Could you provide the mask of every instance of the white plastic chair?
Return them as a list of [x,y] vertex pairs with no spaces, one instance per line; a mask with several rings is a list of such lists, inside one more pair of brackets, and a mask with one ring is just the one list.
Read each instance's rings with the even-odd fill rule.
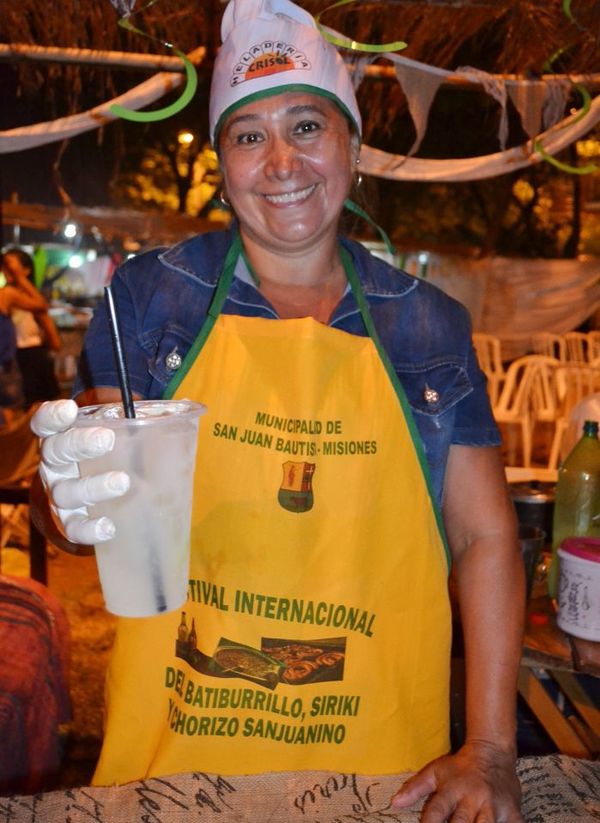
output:
[[536,354],[553,357],[561,361],[567,361],[567,347],[566,342],[563,336],[559,334],[548,332],[542,332],[533,335],[531,340],[533,351]]
[[543,482],[556,483],[558,474],[557,469],[545,468],[519,467],[505,466],[505,475],[508,483],[518,483]]
[[[522,466],[530,467],[531,461],[533,427],[535,422],[534,408],[538,409],[535,414],[540,414],[544,408],[539,398],[544,396],[542,374],[546,374],[549,367],[553,368],[557,363],[556,359],[538,355],[526,355],[512,361],[507,370],[506,377],[498,402],[493,408],[494,417],[507,436],[507,448],[508,464],[513,466],[518,465],[516,461],[517,452],[514,435],[515,427],[520,431]],[[538,385],[534,383],[538,377]]]
[[488,385],[488,392],[492,406],[496,404],[498,400],[502,386],[506,377],[506,372],[502,363],[501,348],[501,343],[499,337],[485,333],[473,333],[472,337],[479,365],[481,369],[487,377]]
[[567,362],[589,363],[588,350],[588,335],[582,332],[572,331],[564,334],[564,338],[567,349]]
[[587,349],[588,359],[591,364],[594,364],[594,360],[600,360],[600,330],[593,330],[587,333],[588,343]]
[[[556,371],[556,386],[558,398],[558,414],[548,464],[548,468],[557,468],[560,459],[564,458],[576,441],[581,428],[580,421],[571,419],[574,410],[584,398],[589,397],[600,390],[600,370],[591,365],[568,363],[560,366]],[[571,428],[569,423],[573,423],[571,436],[567,439],[567,431]]]
[[[562,365],[556,358],[539,355],[536,361],[530,392],[530,401],[532,420],[532,441],[544,449],[544,462],[549,461],[552,448],[546,444],[553,444],[556,434],[556,427],[561,413],[560,408],[561,404],[556,377],[558,368]],[[540,423],[543,428],[541,435],[536,437],[536,428]]]

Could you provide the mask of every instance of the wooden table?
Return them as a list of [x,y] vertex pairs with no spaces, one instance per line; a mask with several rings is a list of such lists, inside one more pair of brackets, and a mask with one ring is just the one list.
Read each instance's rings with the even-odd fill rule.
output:
[[[534,592],[529,604],[522,659],[518,687],[520,693],[557,746],[560,752],[575,757],[594,759],[600,755],[600,709],[577,677],[577,673],[600,677],[600,642],[591,642],[565,634],[557,625],[554,603],[543,591],[543,587],[538,587]],[[552,696],[542,683],[549,676],[554,683],[556,696]],[[566,698],[569,711],[564,711]]]

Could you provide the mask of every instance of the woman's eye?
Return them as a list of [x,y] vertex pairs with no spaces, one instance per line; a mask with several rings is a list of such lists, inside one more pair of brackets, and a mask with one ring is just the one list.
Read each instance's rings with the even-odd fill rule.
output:
[[310,134],[315,132],[321,129],[321,125],[314,121],[303,121],[297,125],[295,129],[295,133],[306,134]]
[[235,138],[235,142],[240,145],[251,145],[260,142],[260,135],[257,133],[244,133],[239,135]]

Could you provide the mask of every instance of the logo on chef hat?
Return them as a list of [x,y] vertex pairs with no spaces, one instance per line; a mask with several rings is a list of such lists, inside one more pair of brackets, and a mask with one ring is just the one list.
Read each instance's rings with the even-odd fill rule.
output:
[[230,83],[234,87],[245,81],[264,77],[290,70],[309,70],[313,67],[304,53],[297,49],[294,45],[279,41],[265,41],[261,44],[256,44],[242,54],[234,68]]

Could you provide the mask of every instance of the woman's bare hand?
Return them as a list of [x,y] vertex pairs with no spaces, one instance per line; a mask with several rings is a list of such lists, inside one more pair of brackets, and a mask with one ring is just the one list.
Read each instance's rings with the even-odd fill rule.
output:
[[392,808],[407,808],[429,795],[422,812],[421,823],[508,823],[524,823],[520,811],[521,790],[515,767],[515,754],[507,752],[486,741],[469,741],[455,754],[437,758],[408,780],[392,799]]

